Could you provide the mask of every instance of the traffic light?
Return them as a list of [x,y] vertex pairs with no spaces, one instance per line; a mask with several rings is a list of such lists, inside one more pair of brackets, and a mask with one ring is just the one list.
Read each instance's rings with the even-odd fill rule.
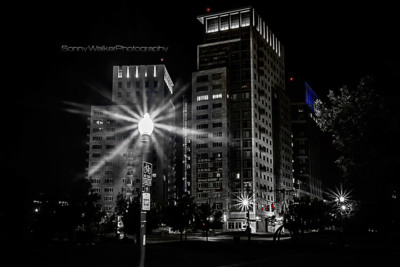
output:
[[268,203],[266,206],[265,204],[265,209],[266,211],[270,211],[270,207]]
[[275,207],[273,203],[271,203],[271,210],[274,211],[275,209]]

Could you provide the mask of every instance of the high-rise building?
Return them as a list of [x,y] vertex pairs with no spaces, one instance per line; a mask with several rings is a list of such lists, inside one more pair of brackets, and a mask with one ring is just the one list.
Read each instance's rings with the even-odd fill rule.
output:
[[[141,190],[142,166],[142,160],[151,162],[153,166],[153,176],[151,190],[152,200],[162,204],[175,197],[176,190],[175,185],[175,136],[171,130],[175,124],[175,109],[171,99],[173,92],[173,83],[164,65],[134,65],[132,66],[114,66],[113,71],[112,96],[112,105],[104,106],[92,106],[90,115],[89,154],[88,178],[92,184],[93,190],[101,196],[100,203],[107,212],[112,212],[115,205],[116,198],[119,192],[128,197],[136,197]],[[146,146],[146,156],[144,150],[145,146],[138,130],[138,121],[148,112],[155,125],[155,129]]]
[[308,196],[312,199],[322,199],[322,172],[321,168],[323,159],[321,152],[321,138],[322,133],[315,120],[315,101],[319,98],[316,94],[306,82],[292,80],[288,85],[288,90],[291,100],[291,120],[293,136],[293,158],[294,162],[293,167],[294,185],[298,197]]
[[268,218],[281,213],[292,194],[292,156],[289,103],[285,90],[285,77],[284,50],[282,44],[253,7],[246,7],[198,16],[198,20],[204,25],[204,43],[197,46],[197,71],[192,74],[192,114],[191,123],[192,127],[191,146],[192,150],[191,173],[191,187],[193,195],[198,203],[207,202],[216,209],[223,211],[226,230],[246,229],[246,210],[239,200],[251,196],[250,217],[252,231],[266,231]]

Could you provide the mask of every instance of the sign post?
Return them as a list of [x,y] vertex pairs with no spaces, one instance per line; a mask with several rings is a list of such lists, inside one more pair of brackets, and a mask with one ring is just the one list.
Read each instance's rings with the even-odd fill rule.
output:
[[141,255],[139,267],[144,267],[145,252],[146,238],[146,212],[150,210],[150,200],[151,196],[149,192],[149,187],[151,186],[152,182],[152,164],[148,162],[144,161],[143,160],[142,167],[142,177],[141,181],[142,187],[141,207],[141,211],[140,238],[140,243]]

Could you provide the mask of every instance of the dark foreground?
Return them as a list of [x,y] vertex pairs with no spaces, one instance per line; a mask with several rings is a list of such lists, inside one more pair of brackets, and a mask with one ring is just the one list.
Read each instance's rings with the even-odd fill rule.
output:
[[[176,237],[163,238],[151,237],[146,247],[146,266],[237,266],[305,266],[373,266],[393,265],[393,262],[397,262],[400,254],[400,247],[398,236],[378,235],[353,235],[333,234],[327,235],[309,234],[302,240],[295,242],[291,240],[284,240],[277,243],[272,242],[271,239],[258,237],[248,243],[246,237],[242,236],[240,242],[234,242],[228,238],[208,242],[200,239],[191,239],[187,241],[179,242]],[[98,267],[105,266],[137,266],[138,256],[138,248],[131,242],[104,242],[91,245],[74,245],[64,242],[42,245],[31,243],[24,243],[9,245],[3,243],[0,255],[0,266],[94,266]]]

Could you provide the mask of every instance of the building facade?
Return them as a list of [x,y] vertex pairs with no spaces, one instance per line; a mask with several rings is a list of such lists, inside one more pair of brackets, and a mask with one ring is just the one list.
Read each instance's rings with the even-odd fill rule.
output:
[[[142,160],[148,161],[153,164],[153,176],[151,190],[152,200],[162,204],[175,197],[176,188],[175,181],[175,136],[171,129],[175,124],[175,108],[171,101],[173,93],[173,83],[164,65],[144,65],[134,66],[114,66],[113,71],[112,96],[112,105],[104,106],[91,106],[89,130],[89,143],[88,175],[94,191],[101,196],[100,203],[106,212],[113,212],[117,196],[120,193],[127,197],[134,197],[140,194],[142,174]],[[155,128],[149,142],[145,144],[141,138],[138,129],[138,122],[145,113],[149,113],[155,124]]]
[[323,180],[321,168],[322,164],[321,143],[321,131],[315,120],[315,101],[319,98],[316,94],[306,82],[291,81],[288,86],[288,90],[291,98],[291,120],[293,135],[293,158],[294,162],[293,167],[294,185],[297,190],[297,197],[306,197],[322,199],[322,180]]
[[223,211],[226,230],[243,230],[246,226],[246,211],[241,207],[240,199],[251,196],[250,217],[252,231],[267,231],[269,218],[282,212],[292,195],[292,156],[289,101],[286,95],[285,88],[284,48],[252,6],[198,16],[198,20],[204,25],[204,43],[197,46],[197,71],[193,73],[192,82],[191,155],[191,187],[192,193],[198,203],[207,202],[216,209]]

